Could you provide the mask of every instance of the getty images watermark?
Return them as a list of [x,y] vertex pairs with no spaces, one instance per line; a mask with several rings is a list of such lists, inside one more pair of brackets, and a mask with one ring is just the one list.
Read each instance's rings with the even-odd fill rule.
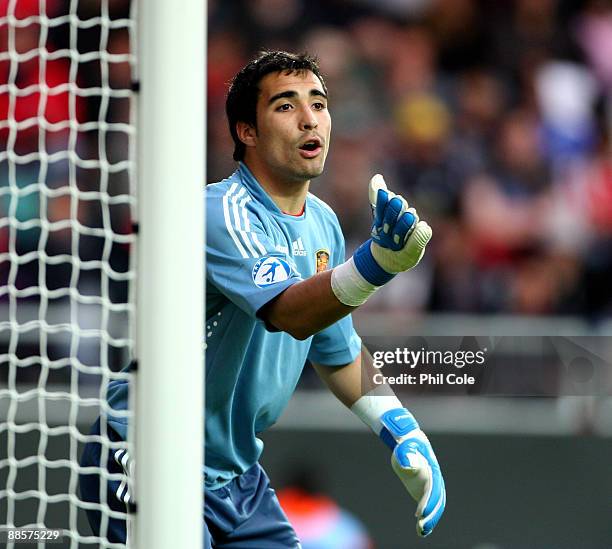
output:
[[384,384],[392,386],[396,392],[443,395],[532,396],[550,397],[566,395],[583,396],[612,396],[612,338],[596,336],[420,336],[386,337],[376,336],[364,336],[364,344],[371,352],[374,368],[362,368],[362,382],[365,392]]
[[460,370],[467,366],[485,366],[487,348],[475,351],[455,350],[428,350],[423,347],[417,351],[404,347],[388,351],[376,351],[372,353],[374,368],[381,369],[388,366],[400,366],[402,370],[407,368],[412,371],[396,372],[392,375],[385,375],[380,371],[372,375],[372,379],[375,384],[402,385],[476,385],[476,376],[463,372],[449,371],[444,372],[418,371],[426,367],[435,367],[440,366],[447,369],[454,368]]

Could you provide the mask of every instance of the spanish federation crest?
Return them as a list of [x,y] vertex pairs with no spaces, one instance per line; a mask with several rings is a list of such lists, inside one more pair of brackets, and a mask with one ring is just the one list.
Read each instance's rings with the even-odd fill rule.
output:
[[316,251],[316,274],[324,271],[328,268],[329,262],[330,254],[329,250],[325,249],[320,249]]
[[279,257],[271,256],[267,256],[258,260],[253,267],[252,272],[252,277],[253,281],[258,287],[263,288],[288,279],[291,273],[291,268],[287,261]]

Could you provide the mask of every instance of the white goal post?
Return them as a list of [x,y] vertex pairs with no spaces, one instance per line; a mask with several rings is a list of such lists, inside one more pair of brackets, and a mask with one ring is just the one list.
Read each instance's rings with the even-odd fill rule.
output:
[[[124,547],[108,540],[110,519],[129,519],[128,548],[199,547],[203,540],[204,248],[206,0],[126,0],[0,0],[0,547],[20,547],[6,529],[54,529],[63,535],[62,548]],[[109,508],[102,493],[102,504],[85,501],[79,487],[80,474],[102,474],[99,490],[106,491],[106,479],[120,481],[132,501],[128,514]],[[79,464],[85,443],[99,443],[104,460],[114,452],[128,450],[136,477]],[[105,427],[98,436],[89,432],[94,419],[110,415],[129,417],[128,443],[113,439]],[[130,381],[130,407],[117,413],[106,399],[109,381]],[[93,536],[85,515],[90,510],[101,512],[101,535]],[[135,366],[130,374],[120,371],[130,362]]]
[[205,85],[206,5],[202,0],[185,0],[179,3],[162,0],[140,0],[140,149],[139,155],[140,215],[137,352],[139,358],[136,413],[136,499],[137,503],[136,528],[138,549],[166,549],[170,547],[199,547],[202,541],[203,485],[203,414],[204,254],[203,193],[205,181]]

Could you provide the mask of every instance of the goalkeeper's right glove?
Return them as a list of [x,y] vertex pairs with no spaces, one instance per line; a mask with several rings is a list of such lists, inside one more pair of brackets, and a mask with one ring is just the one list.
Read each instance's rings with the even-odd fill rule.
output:
[[371,238],[359,247],[351,259],[335,268],[332,274],[332,288],[337,298],[346,305],[357,306],[365,302],[371,294],[394,277],[398,273],[411,269],[418,264],[432,235],[432,230],[426,222],[419,219],[414,208],[409,208],[404,198],[389,191],[381,175],[375,175],[370,181],[369,196],[374,216],[371,234]]
[[[432,235],[432,230],[426,222],[420,220],[414,208],[409,208],[407,202],[403,197],[388,190],[382,176],[378,174],[371,179],[369,189],[369,196],[374,215],[370,242],[366,241],[356,253],[357,257],[370,251],[377,264],[389,273],[394,274],[408,270],[416,266],[424,254],[425,248]],[[366,251],[360,253],[361,248]],[[364,258],[359,258],[362,263]]]

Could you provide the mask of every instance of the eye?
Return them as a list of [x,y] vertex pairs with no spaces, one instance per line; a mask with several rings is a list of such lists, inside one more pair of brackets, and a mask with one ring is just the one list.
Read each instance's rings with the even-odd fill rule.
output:
[[327,107],[326,106],[324,103],[320,102],[316,102],[312,105],[315,110],[323,110]]
[[286,103],[277,107],[276,110],[280,112],[284,112],[289,111],[292,107],[292,105],[288,103]]

